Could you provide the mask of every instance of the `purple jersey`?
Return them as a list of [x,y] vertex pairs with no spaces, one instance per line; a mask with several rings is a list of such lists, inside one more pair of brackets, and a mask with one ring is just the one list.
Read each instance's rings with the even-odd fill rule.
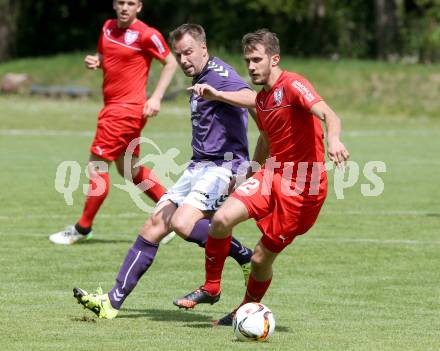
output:
[[[192,143],[193,153],[192,160],[196,162],[201,161],[211,161],[219,165],[225,162],[225,154],[228,161],[232,161],[232,170],[235,174],[239,165],[243,162],[249,160],[247,133],[248,117],[248,109],[237,107],[218,101],[209,101],[197,96],[193,93],[190,98],[190,102],[192,126]],[[238,91],[244,89],[250,89],[249,85],[245,82],[232,67],[216,57],[210,57],[208,63],[199,75],[193,79],[192,85],[205,83],[210,85],[220,91]]]

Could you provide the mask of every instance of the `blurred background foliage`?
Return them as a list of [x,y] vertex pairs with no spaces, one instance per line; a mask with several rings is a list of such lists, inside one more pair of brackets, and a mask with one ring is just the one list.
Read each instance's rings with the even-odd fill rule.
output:
[[[219,2],[200,0],[162,0],[158,1],[144,1],[144,7],[140,18],[160,30],[164,35],[182,23],[193,22],[202,24],[206,29],[210,46],[234,52],[240,51],[240,38],[245,33],[265,26],[278,34],[284,53],[299,57],[360,58],[429,63],[440,60],[440,0],[239,0],[226,0]],[[22,57],[50,55],[65,52],[93,50],[104,20],[114,16],[111,0],[0,0],[0,61]]]

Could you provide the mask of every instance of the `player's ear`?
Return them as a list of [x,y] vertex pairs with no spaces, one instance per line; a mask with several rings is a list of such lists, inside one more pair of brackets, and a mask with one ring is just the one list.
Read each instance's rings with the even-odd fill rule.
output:
[[142,1],[139,0],[139,5],[137,11],[137,13],[140,13],[142,9],[143,5]]
[[206,54],[207,54],[207,46],[205,42],[202,42],[201,45],[201,47]]
[[278,54],[276,54],[271,57],[271,66],[274,67],[278,65],[280,60],[280,55]]

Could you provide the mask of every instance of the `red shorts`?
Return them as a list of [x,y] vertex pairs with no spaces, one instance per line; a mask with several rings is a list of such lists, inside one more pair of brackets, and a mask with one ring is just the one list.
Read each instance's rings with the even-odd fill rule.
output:
[[242,202],[246,207],[250,217],[255,219],[259,228],[263,234],[261,241],[266,248],[273,252],[278,253],[293,241],[296,236],[306,233],[312,227],[316,220],[326,197],[327,189],[327,178],[325,173],[322,174],[317,195],[310,195],[307,183],[302,191],[296,191],[300,194],[287,194],[286,187],[293,192],[295,185],[290,179],[283,178],[281,173],[274,173],[272,182],[264,177],[264,169],[260,169],[254,176],[250,178],[239,187],[230,195]]
[[[139,106],[133,107],[128,107],[120,105],[105,105],[99,113],[97,127],[94,139],[90,149],[91,153],[99,157],[109,161],[113,161],[124,154],[130,142],[134,139],[141,136],[141,132],[147,121],[142,115],[143,108]],[[140,148],[138,143],[132,152],[134,156],[139,156]]]

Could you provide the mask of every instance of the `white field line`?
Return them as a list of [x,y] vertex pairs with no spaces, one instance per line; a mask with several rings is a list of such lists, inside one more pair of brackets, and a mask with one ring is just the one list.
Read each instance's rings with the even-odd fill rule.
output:
[[89,137],[94,135],[94,132],[90,131],[75,131],[61,130],[25,129],[0,129],[0,135],[3,136],[34,136],[41,137],[39,136],[50,137],[63,137],[67,136],[84,137]]
[[[77,137],[90,137],[94,136],[94,131],[80,131],[58,130],[32,129],[0,129],[0,136],[15,136],[56,137],[74,136]],[[349,137],[357,138],[358,137],[366,137],[399,136],[405,135],[408,136],[427,136],[440,135],[440,129],[436,130],[423,130],[353,130],[345,131],[343,135]],[[181,136],[190,135],[186,132],[155,132],[148,136],[153,137],[164,137]],[[251,132],[250,135],[256,135],[256,132]]]
[[[7,216],[1,215],[0,220],[5,221],[10,221],[11,219],[15,220],[17,219],[19,220],[24,218],[33,219],[70,219],[76,216],[72,214],[57,214],[49,215],[45,214],[23,215],[19,215],[13,214],[15,215]],[[124,219],[137,218],[143,218],[147,219],[150,215],[142,212],[137,213],[131,212],[126,213],[114,214],[99,214],[100,217],[108,219],[113,218],[120,218]]]

